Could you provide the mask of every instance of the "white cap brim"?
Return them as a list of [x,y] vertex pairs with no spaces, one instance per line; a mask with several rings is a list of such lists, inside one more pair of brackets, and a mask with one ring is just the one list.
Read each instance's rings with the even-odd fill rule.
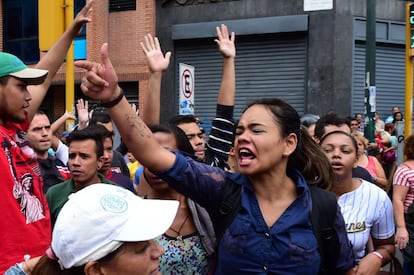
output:
[[[142,199],[136,207],[136,209],[140,209],[140,211],[136,211],[134,218],[129,219],[127,223],[123,227],[118,236],[113,239],[117,241],[128,242],[151,240],[163,234],[171,225],[176,215],[178,209],[179,201],[169,200]],[[141,210],[145,209],[145,211]]]
[[38,85],[44,82],[48,74],[48,70],[39,69],[27,68],[17,72],[11,73],[9,75],[17,78],[25,82],[29,85]]

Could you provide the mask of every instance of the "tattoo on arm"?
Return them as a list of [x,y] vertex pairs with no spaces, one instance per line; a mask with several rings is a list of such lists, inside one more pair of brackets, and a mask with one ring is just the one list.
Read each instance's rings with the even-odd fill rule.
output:
[[[126,120],[128,124],[128,128],[132,130],[132,128],[133,128],[137,129],[141,137],[148,138],[152,137],[148,134],[150,131],[142,120],[137,117],[136,114],[130,114],[130,113],[126,115]],[[128,131],[130,135],[132,132],[132,131]]]

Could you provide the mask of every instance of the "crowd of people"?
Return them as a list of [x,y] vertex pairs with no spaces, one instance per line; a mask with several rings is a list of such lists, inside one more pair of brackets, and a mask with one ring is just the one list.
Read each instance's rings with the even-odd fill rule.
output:
[[[75,65],[85,71],[81,86],[84,95],[100,102],[100,106],[90,111],[87,100],[78,98],[76,116],[67,112],[51,124],[47,115],[38,109],[73,39],[85,23],[89,22],[93,2],[89,1],[79,13],[69,28],[34,68],[29,68],[15,56],[0,52],[0,131],[2,138],[0,153],[2,183],[0,206],[5,216],[1,223],[0,272],[8,275],[21,274],[376,274],[395,259],[396,248],[402,250],[404,257],[404,274],[414,274],[414,135],[406,138],[404,148],[405,162],[397,166],[396,153],[395,123],[404,119],[398,108],[393,108],[392,120],[383,121],[375,114],[375,141],[364,138],[365,123],[362,113],[348,119],[334,113],[302,116],[287,102],[279,98],[258,99],[247,106],[241,114],[234,114],[234,100],[236,95],[235,34],[222,25],[216,27],[218,52],[223,58],[222,79],[217,100],[216,116],[213,120],[210,133],[205,133],[194,115],[178,115],[162,125],[160,119],[160,102],[162,73],[169,67],[171,52],[164,53],[157,38],[147,34],[141,44],[149,69],[148,93],[140,113],[125,97],[108,54],[108,43],[101,47],[101,62],[76,61]],[[60,139],[55,135],[67,119],[77,119],[78,127]],[[114,125],[122,137],[119,148],[113,148]]]

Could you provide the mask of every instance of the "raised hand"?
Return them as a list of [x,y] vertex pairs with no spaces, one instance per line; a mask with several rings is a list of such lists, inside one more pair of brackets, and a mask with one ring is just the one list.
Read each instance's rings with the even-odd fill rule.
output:
[[147,58],[148,66],[151,72],[161,72],[167,69],[169,65],[171,54],[171,52],[167,52],[165,55],[162,53],[159,41],[157,37],[152,37],[151,33],[144,36],[145,41],[140,43],[142,49]]
[[218,38],[214,40],[218,46],[219,48],[220,53],[222,54],[223,58],[234,58],[236,55],[236,50],[234,40],[235,42],[235,33],[231,32],[230,38],[229,35],[228,30],[226,25],[222,24],[221,25],[220,27],[216,27],[217,36]]
[[86,75],[82,78],[81,88],[84,94],[96,100],[100,100],[104,102],[111,101],[118,97],[121,92],[120,88],[118,85],[118,78],[111,62],[108,55],[108,44],[104,43],[102,46],[100,51],[101,55],[101,63],[94,62],[88,61],[76,61],[75,66],[87,70]]
[[76,107],[78,119],[79,127],[80,125],[81,129],[86,127],[88,125],[89,119],[89,113],[88,108],[89,110],[88,102],[87,100],[83,100],[82,98],[77,100]]
[[90,1],[88,1],[84,7],[82,9],[76,16],[74,19],[74,25],[82,25],[85,23],[91,22],[91,20],[90,15],[92,11],[92,7],[91,7],[94,1],[92,0]]

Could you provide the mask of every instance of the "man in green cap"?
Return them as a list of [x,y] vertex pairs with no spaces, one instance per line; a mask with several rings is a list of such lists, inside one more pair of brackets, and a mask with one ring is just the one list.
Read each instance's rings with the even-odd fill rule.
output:
[[79,13],[72,24],[34,68],[28,68],[18,57],[4,52],[0,53],[0,187],[0,210],[2,214],[0,221],[0,235],[2,239],[0,243],[0,274],[4,273],[9,267],[28,258],[43,255],[51,240],[51,225],[49,209],[46,198],[43,192],[43,184],[37,159],[25,133],[33,116],[38,109],[51,83],[53,77],[60,67],[73,40],[85,23],[90,21],[88,14],[91,8],[91,1]]

